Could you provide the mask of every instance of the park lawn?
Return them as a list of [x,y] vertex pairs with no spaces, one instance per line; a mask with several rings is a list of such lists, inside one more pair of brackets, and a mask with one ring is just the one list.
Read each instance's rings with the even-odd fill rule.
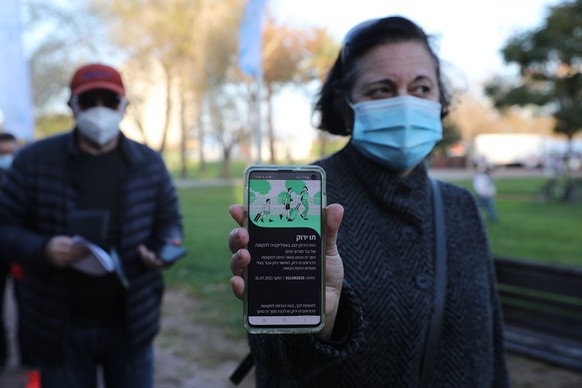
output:
[[[539,191],[546,181],[544,178],[515,178],[513,179],[500,179],[496,181],[498,192],[496,200],[496,205],[499,221],[495,224],[486,222],[488,230],[491,248],[493,255],[533,260],[541,262],[563,265],[572,265],[582,267],[582,240],[581,236],[582,222],[582,203],[573,204],[554,202],[542,204],[537,202],[536,197]],[[464,181],[452,182],[470,189],[470,182]]]
[[227,246],[227,235],[237,225],[228,212],[228,206],[233,203],[242,203],[242,187],[234,186],[216,187],[182,188],[178,190],[184,222],[185,233],[184,244],[188,251],[188,255],[165,272],[165,277],[168,285],[184,288],[191,292],[204,306],[195,312],[203,316],[192,317],[193,320],[200,320],[225,327],[228,335],[238,338],[244,335],[242,323],[242,302],[235,299],[231,292],[229,280],[231,276],[229,266],[231,254]]
[[[231,277],[229,269],[230,254],[226,243],[228,234],[236,225],[228,213],[228,205],[242,202],[242,185],[189,188],[180,188],[179,193],[185,228],[185,245],[189,252],[188,256],[166,271],[166,280],[169,285],[189,289],[204,306],[195,313],[202,315],[193,317],[227,328],[227,334],[237,338],[244,336],[242,316],[242,303],[232,296],[229,281]],[[557,264],[573,265],[582,267],[580,228],[582,224],[582,204],[540,204],[535,201],[535,195],[545,181],[540,179],[497,180],[498,196],[496,203],[499,219],[497,224],[487,224],[493,254]],[[453,183],[470,188],[470,181],[459,181]]]

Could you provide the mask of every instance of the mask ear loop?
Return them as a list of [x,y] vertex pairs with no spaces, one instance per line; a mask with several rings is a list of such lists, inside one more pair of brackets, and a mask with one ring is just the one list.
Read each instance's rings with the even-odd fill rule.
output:
[[128,99],[124,96],[120,96],[120,101],[118,106],[116,110],[122,113],[127,107],[129,103]]
[[70,106],[75,116],[79,114],[81,111],[78,100],[78,96],[75,95],[71,97],[70,102]]
[[351,102],[347,95],[344,96],[345,101],[347,104],[347,105],[351,107],[354,112],[355,112],[355,104]]

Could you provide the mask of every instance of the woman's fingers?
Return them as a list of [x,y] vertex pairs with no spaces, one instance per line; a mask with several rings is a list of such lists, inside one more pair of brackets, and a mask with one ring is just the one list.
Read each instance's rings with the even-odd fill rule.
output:
[[242,299],[244,293],[245,283],[243,277],[244,272],[245,268],[249,265],[250,261],[250,255],[247,249],[240,249],[232,255],[230,266],[233,276],[230,282],[234,295],[240,299]]
[[229,212],[234,220],[241,226],[243,225],[244,215],[244,209],[242,205],[238,204],[234,204],[229,207]]
[[326,255],[334,256],[338,254],[336,245],[337,235],[343,217],[344,211],[343,205],[335,204],[331,204],[327,207],[326,222]]

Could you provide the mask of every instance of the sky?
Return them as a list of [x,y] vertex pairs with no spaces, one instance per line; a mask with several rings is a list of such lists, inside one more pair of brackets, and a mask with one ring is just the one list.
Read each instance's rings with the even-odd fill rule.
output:
[[[367,19],[393,15],[400,15],[410,18],[424,28],[428,34],[438,36],[440,41],[439,55],[457,79],[472,93],[478,95],[482,94],[481,85],[496,74],[515,74],[516,69],[504,64],[499,50],[513,34],[541,26],[550,6],[565,2],[561,0],[387,0],[383,1],[373,0],[346,1],[342,0],[267,0],[267,7],[279,23],[300,27],[325,27],[339,43],[353,26]],[[315,90],[307,92],[287,92],[275,101],[275,108],[277,112],[275,119],[276,131],[287,137],[303,139],[307,136],[312,138],[316,134],[310,125],[311,106]],[[66,5],[66,0],[50,0],[56,4]]]
[[350,28],[364,20],[393,15],[405,16],[423,27],[428,34],[441,37],[440,58],[463,70],[471,84],[480,82],[487,78],[502,71],[504,66],[499,50],[514,33],[541,26],[549,7],[564,2],[556,0],[406,0],[391,1],[365,0],[350,1],[325,0],[267,0],[268,5],[280,23],[301,26],[315,26],[326,27],[337,41],[341,41]]
[[[516,68],[504,64],[500,50],[513,34],[541,27],[550,7],[565,2],[558,0],[388,0],[383,1],[373,0],[342,1],[337,0],[267,0],[267,6],[279,23],[299,27],[325,27],[339,43],[352,27],[365,20],[386,16],[397,15],[406,17],[417,23],[429,34],[440,38],[439,56],[452,72],[449,72],[464,89],[473,94],[483,96],[481,86],[495,75],[509,75],[516,74]],[[290,91],[276,101],[275,108],[278,112],[275,121],[276,131],[292,138],[315,137],[316,133],[310,126],[312,97]],[[284,109],[292,104],[295,109]]]

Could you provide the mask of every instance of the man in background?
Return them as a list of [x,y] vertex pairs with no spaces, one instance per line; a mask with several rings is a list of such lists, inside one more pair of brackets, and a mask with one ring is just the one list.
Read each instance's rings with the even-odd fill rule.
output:
[[492,168],[487,165],[479,165],[473,180],[473,186],[476,193],[479,207],[485,211],[487,215],[487,220],[493,223],[497,222],[497,215],[494,200],[496,193],[496,187],[491,174]]
[[[40,370],[42,388],[96,387],[98,368],[102,370],[105,387],[153,387],[153,340],[159,329],[160,307],[164,287],[161,271],[166,265],[155,253],[164,243],[181,244],[182,225],[177,194],[161,155],[146,146],[126,138],[118,128],[128,103],[122,78],[117,69],[101,64],[90,64],[78,68],[71,79],[69,104],[76,122],[72,130],[34,143],[20,150],[6,177],[0,197],[0,251],[11,252],[11,259],[23,266],[25,273],[22,290],[25,335],[27,348]],[[110,273],[98,265],[95,246],[101,250],[115,269]]]
[[[1,132],[0,135],[0,183],[4,174],[8,169],[12,163],[15,154],[18,148],[18,143],[16,138],[13,134],[5,132]],[[0,185],[1,188],[1,182]]]
[[[7,285],[7,280],[10,273],[10,264],[8,256],[0,252],[0,338],[0,370],[5,367],[9,357],[9,343],[6,329],[4,313],[4,307],[5,293]],[[2,181],[6,171],[7,171],[12,163],[15,154],[18,148],[17,140],[13,134],[5,132],[1,132],[0,135],[0,191],[2,186]]]

